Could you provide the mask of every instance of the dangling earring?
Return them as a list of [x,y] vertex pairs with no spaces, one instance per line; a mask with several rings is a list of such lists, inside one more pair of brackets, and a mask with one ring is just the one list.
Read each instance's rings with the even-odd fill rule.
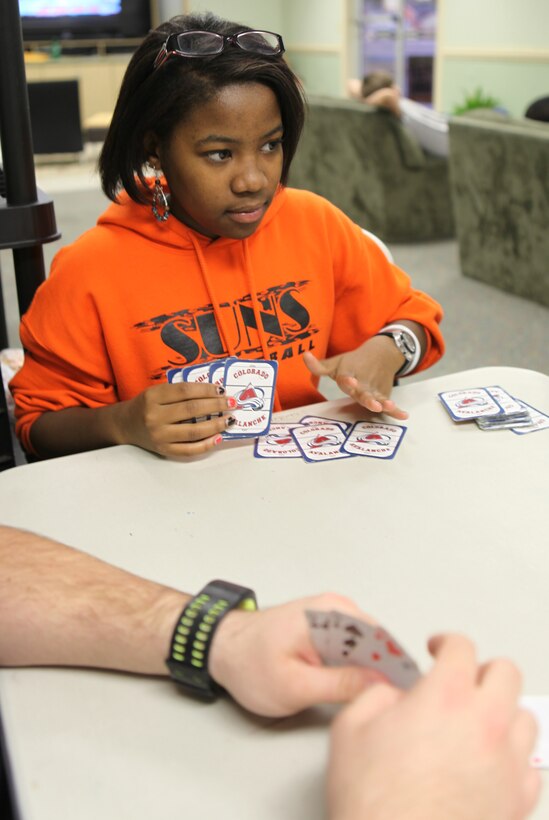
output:
[[152,200],[152,212],[155,218],[159,222],[165,222],[168,218],[170,213],[169,204],[160,180],[160,173],[158,169],[154,169],[156,175]]

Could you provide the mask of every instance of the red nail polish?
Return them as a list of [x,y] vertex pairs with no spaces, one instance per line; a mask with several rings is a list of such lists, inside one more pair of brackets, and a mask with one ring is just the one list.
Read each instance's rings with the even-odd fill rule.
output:
[[234,397],[230,396],[227,399],[227,405],[229,409],[235,409],[237,406],[237,401]]
[[217,435],[213,442],[214,446],[221,444],[221,443],[223,440],[222,436],[221,435]]

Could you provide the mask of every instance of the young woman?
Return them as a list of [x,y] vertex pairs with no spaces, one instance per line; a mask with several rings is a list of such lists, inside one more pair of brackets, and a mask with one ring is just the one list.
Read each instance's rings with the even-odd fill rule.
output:
[[407,416],[389,397],[395,377],[432,365],[443,353],[439,304],[411,287],[409,279],[344,214],[316,195],[284,187],[305,117],[301,86],[284,59],[282,37],[204,15],[173,18],[148,35],[129,63],[100,160],[103,189],[114,202],[91,230],[56,256],[48,281],[40,288],[20,327],[26,362],[11,384],[17,408],[17,431],[26,450],[40,457],[81,451],[113,444],[131,443],[172,458],[200,453],[219,443],[234,404],[212,385],[166,383],[167,369],[231,356],[278,360],[279,372],[275,410],[323,400],[317,388],[320,375],[334,377],[341,389],[369,410],[402,419]]

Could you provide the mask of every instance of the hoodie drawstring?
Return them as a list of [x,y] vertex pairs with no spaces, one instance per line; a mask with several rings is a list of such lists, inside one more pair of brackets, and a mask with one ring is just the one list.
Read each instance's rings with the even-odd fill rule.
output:
[[[195,251],[205,286],[214,311],[215,320],[222,338],[223,345],[229,356],[235,356],[236,352],[230,341],[230,335],[224,320],[219,301],[216,296],[214,286],[210,279],[202,250],[197,239],[189,231],[189,235]],[[254,284],[247,240],[243,240],[243,259],[246,282],[249,291],[259,339],[264,359],[269,360],[268,344],[261,319],[261,311]],[[273,409],[276,413],[282,409],[277,390],[275,390],[274,403]]]

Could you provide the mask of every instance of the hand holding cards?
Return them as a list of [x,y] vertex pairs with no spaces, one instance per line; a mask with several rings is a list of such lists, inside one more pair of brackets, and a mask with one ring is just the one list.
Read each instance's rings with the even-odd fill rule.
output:
[[268,432],[271,422],[278,366],[277,362],[261,360],[244,360],[233,358],[182,368],[174,368],[168,371],[167,375],[169,383],[184,382],[201,382],[212,383],[223,387],[226,396],[234,398],[236,405],[232,413],[235,420],[233,425],[222,434],[224,438],[255,438]]

